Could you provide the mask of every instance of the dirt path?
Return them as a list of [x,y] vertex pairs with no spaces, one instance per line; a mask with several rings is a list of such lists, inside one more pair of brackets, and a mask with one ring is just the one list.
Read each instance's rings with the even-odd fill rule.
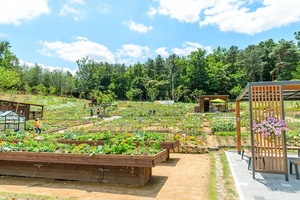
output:
[[92,183],[79,181],[62,181],[50,179],[44,179],[4,176],[0,178],[0,192],[28,193],[51,196],[63,198],[71,198],[83,200],[108,199],[113,200],[117,199],[128,200],[142,200],[159,199],[164,200],[169,199],[180,200],[184,199],[191,200],[208,199],[208,191],[210,168],[210,158],[209,154],[182,154],[172,153],[170,159],[153,168],[153,178],[144,186],[137,186],[118,184]]
[[206,135],[206,139],[207,147],[210,149],[218,149],[219,144],[217,140],[217,137],[216,136],[212,134],[211,127],[210,123],[209,123],[205,117],[203,119],[203,131]]

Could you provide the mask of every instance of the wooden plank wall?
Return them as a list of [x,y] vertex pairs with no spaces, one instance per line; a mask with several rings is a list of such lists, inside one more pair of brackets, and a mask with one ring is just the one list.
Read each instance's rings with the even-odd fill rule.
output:
[[[252,145],[253,159],[254,171],[260,172],[281,173],[286,173],[286,155],[285,148],[286,144],[284,134],[284,130],[280,137],[276,138],[266,138],[260,133],[256,133],[252,130]],[[277,85],[270,86],[251,86],[251,96],[252,114],[252,118],[254,123],[259,123],[266,119],[266,115],[275,117],[279,119],[283,119],[283,114],[281,90],[281,86]]]
[[150,179],[152,175],[152,167],[139,167],[117,166],[109,166],[82,164],[55,163],[39,162],[13,161],[1,160],[0,163],[0,175],[20,176],[25,177],[47,178],[63,180],[73,180],[93,182],[106,183],[113,183],[135,185],[144,186]]

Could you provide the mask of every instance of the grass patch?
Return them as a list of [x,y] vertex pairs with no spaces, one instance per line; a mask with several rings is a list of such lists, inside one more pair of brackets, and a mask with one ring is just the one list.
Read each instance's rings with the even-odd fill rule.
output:
[[[228,132],[214,132],[214,135],[219,136],[231,136],[235,137],[236,135],[236,131],[232,131]],[[249,135],[249,133],[242,132],[241,135],[243,137],[248,137]]]
[[209,199],[212,200],[217,200],[218,198],[217,194],[216,181],[216,166],[215,162],[214,153],[212,152],[209,153],[211,160],[210,176],[209,187]]
[[75,200],[75,198],[62,198],[47,196],[42,195],[26,194],[20,194],[14,193],[0,192],[0,200]]
[[227,158],[224,151],[223,151],[219,153],[221,164],[222,162],[223,172],[223,177],[225,181],[226,199],[237,200],[239,199],[236,189],[235,185],[231,172],[228,162]]

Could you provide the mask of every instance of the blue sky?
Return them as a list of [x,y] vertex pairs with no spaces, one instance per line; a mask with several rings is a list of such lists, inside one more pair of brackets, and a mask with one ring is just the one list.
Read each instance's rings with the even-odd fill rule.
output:
[[37,64],[51,69],[58,68],[67,69],[73,72],[77,69],[76,60],[88,56],[99,62],[134,64],[138,62],[144,62],[149,58],[155,58],[158,54],[165,58],[174,53],[180,56],[185,56],[201,47],[209,52],[219,46],[227,48],[234,45],[242,49],[249,46],[272,38],[277,43],[280,39],[295,40],[294,32],[300,31],[300,0],[0,0],[0,40],[6,40],[10,42],[12,52],[23,62],[29,65]]

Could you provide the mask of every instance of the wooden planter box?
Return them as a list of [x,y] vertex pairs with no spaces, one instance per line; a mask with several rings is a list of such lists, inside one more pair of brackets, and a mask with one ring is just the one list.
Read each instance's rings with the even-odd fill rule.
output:
[[179,140],[175,140],[177,141],[167,142],[162,142],[161,145],[163,149],[174,149],[179,146]]
[[166,149],[161,152],[152,156],[140,156],[118,155],[96,155],[90,156],[87,154],[73,154],[51,153],[16,152],[4,152],[0,153],[0,175],[10,175],[30,177],[48,178],[68,180],[78,180],[96,182],[115,183],[130,184],[143,186],[152,176],[152,167],[167,159],[168,155]]
[[173,149],[173,152],[175,148],[178,147],[179,147],[179,140],[175,140],[177,141],[167,142],[162,142],[161,145],[163,149],[166,149],[168,157],[166,158],[169,159],[170,157],[170,149]]

